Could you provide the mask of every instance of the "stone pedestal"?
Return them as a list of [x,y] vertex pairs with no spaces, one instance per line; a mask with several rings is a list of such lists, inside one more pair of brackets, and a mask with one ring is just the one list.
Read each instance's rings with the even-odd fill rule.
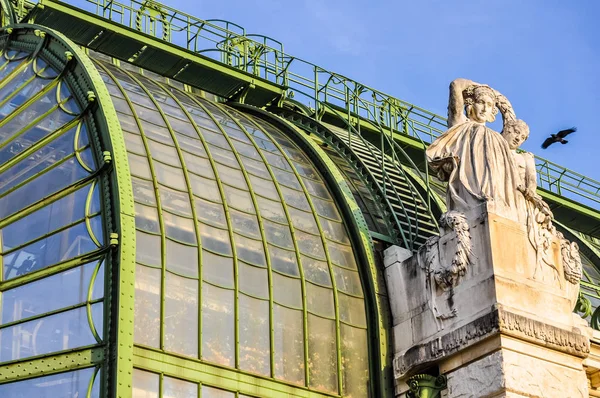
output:
[[408,377],[419,373],[436,371],[447,376],[446,397],[587,397],[587,379],[581,363],[590,351],[589,339],[591,331],[585,322],[572,312],[580,287],[566,280],[563,268],[560,239],[553,238],[549,250],[551,263],[541,263],[528,239],[526,226],[496,215],[485,209],[476,216],[467,215],[472,253],[471,260],[463,274],[450,285],[438,283],[434,277],[435,261],[443,267],[456,263],[457,239],[462,239],[453,231],[447,231],[413,256],[410,252],[394,246],[385,252],[386,276],[393,318],[395,351],[394,366],[397,396],[406,393]]

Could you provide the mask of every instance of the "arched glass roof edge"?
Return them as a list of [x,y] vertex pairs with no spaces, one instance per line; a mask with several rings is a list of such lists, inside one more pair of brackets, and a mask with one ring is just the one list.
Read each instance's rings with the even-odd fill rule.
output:
[[[277,108],[269,108],[269,115],[275,115],[282,118],[288,122],[308,132],[317,134],[322,139],[327,140],[331,140],[342,145],[348,153],[343,157],[361,170],[359,174],[363,176],[365,184],[369,186],[378,187],[377,179],[372,174],[356,153],[344,142],[327,127],[307,114],[307,110],[296,106],[297,110],[291,110],[283,107]],[[385,220],[391,234],[395,234],[398,236],[389,236],[397,244],[401,244],[403,241],[406,246],[406,239],[403,235],[403,231],[399,229],[397,224],[394,219],[392,206],[386,199],[384,194],[378,189],[378,205],[382,206],[388,214]]]
[[[12,41],[17,37],[26,39],[23,45],[35,48],[57,68],[62,70],[68,83],[82,108],[89,108],[92,121],[87,123],[92,141],[92,148],[103,172],[101,179],[101,196],[104,208],[105,241],[110,240],[112,252],[107,265],[105,323],[108,334],[108,343],[118,354],[106,359],[106,353],[112,349],[107,347],[104,354],[92,352],[88,356],[69,352],[54,358],[51,370],[39,365],[34,373],[27,367],[16,372],[11,365],[0,367],[0,381],[4,382],[54,373],[90,366],[104,358],[105,364],[102,383],[107,390],[119,397],[130,396],[133,338],[133,303],[135,256],[135,239],[121,239],[134,236],[134,211],[132,186],[124,139],[115,109],[106,86],[90,59],[81,48],[61,33],[41,25],[31,24],[15,24],[2,27],[0,31],[7,34],[5,40]],[[39,359],[43,365],[43,360],[54,355],[47,355]],[[19,369],[23,364],[15,364]],[[118,376],[119,383],[114,382]]]
[[361,263],[368,264],[368,271],[364,266],[359,267],[365,292],[369,299],[365,300],[367,311],[371,377],[376,378],[371,384],[374,396],[388,396],[391,392],[389,382],[385,377],[388,359],[389,332],[384,326],[385,322],[382,318],[385,313],[382,307],[381,297],[377,292],[381,290],[377,288],[378,282],[373,243],[365,220],[362,213],[341,173],[328,156],[316,143],[306,137],[304,133],[297,127],[283,118],[261,109],[253,106],[239,103],[230,102],[229,105],[241,111],[251,114],[271,123],[287,134],[309,157],[319,169],[332,192],[336,202],[342,211],[344,220],[348,226],[351,240]]

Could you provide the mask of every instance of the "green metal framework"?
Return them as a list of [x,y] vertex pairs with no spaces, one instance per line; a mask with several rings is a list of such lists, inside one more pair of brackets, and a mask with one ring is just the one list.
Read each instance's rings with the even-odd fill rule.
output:
[[[353,345],[370,342],[370,360],[363,363],[372,367],[370,385],[376,395],[387,386],[380,379],[388,362],[386,347],[387,335],[378,318],[380,302],[368,311],[370,328],[360,320],[358,299],[363,296],[354,259],[348,263],[353,248],[368,271],[363,277],[363,284],[374,301],[377,291],[372,287],[374,259],[366,224],[348,191],[336,195],[338,205],[349,206],[344,218],[351,231],[360,230],[362,235],[350,245],[332,198],[309,160],[278,129],[263,121],[193,96],[170,85],[177,83],[155,75],[139,75],[140,70],[126,65],[121,66],[97,60],[96,65],[112,96],[124,134],[133,179],[137,232],[137,283],[148,284],[148,274],[156,273],[161,297],[168,297],[173,277],[194,285],[185,296],[193,297],[191,306],[197,308],[195,318],[184,308],[187,324],[199,329],[200,344],[195,345],[188,335],[178,335],[165,319],[173,317],[167,298],[144,304],[147,294],[141,289],[136,294],[136,314],[140,317],[134,335],[139,348],[134,349],[134,367],[169,374],[165,367],[170,358],[181,358],[187,367],[194,367],[193,358],[202,358],[206,370],[215,364],[247,371],[246,383],[228,381],[227,371],[220,370],[219,382],[212,381],[213,386],[250,393],[258,386],[268,386],[270,397],[278,392],[298,396],[321,396],[326,391],[318,393],[307,389],[330,390],[335,395],[342,391],[361,396],[367,385],[360,374],[347,373],[350,369],[363,366],[356,358],[350,362],[345,333],[354,332]],[[205,317],[212,299],[204,298],[204,289],[233,292],[234,360],[221,362],[203,340],[203,323],[220,324],[220,320]],[[282,385],[270,379],[289,380],[278,372],[279,360],[275,345],[284,325],[273,323],[275,310],[282,312],[285,308],[302,310],[303,359],[289,362],[296,369],[303,369],[301,378],[296,381],[306,389]],[[247,368],[248,351],[244,348],[240,321],[246,312],[238,308],[241,299],[269,303],[268,364],[263,368]],[[323,316],[335,320],[334,374],[335,384],[316,388],[310,380],[324,377],[312,370],[322,366],[310,347],[314,339],[310,324]],[[244,269],[265,269],[268,277],[268,294],[248,293],[248,284],[239,278]],[[316,145],[311,143],[312,161],[323,165],[331,189],[338,189],[343,180]],[[319,291],[332,293],[332,315],[323,315],[315,298],[326,298]],[[280,289],[292,290],[298,281],[302,299],[301,305],[287,302]],[[233,284],[215,277],[214,263],[224,267],[233,266]],[[172,258],[173,247],[194,257],[192,269]],[[244,246],[254,241],[262,247],[264,258],[249,257]],[[189,381],[211,384],[210,372],[190,374]],[[145,321],[152,308],[160,308],[158,328]],[[293,254],[296,271],[282,268],[286,253]],[[240,195],[248,188],[248,200],[241,202],[231,194]],[[224,218],[215,220],[216,206],[223,206]],[[255,219],[256,229],[247,229],[248,218]],[[188,236],[180,235],[176,228],[188,229]],[[299,133],[285,123],[292,136]],[[257,373],[269,379],[257,378],[250,373]],[[229,244],[214,244],[222,238]],[[172,198],[180,198],[176,207]],[[190,306],[180,301],[178,307]],[[277,216],[277,205],[283,211]]]
[[[0,121],[0,177],[19,170],[28,157],[38,156],[59,137],[73,134],[71,154],[55,166],[28,174],[5,189],[0,178],[0,201],[62,164],[75,163],[87,174],[70,182],[66,187],[0,216],[1,245],[31,216],[83,192],[85,210],[80,217],[20,243],[0,247],[3,269],[0,279],[1,304],[44,281],[77,270],[92,270],[83,300],[28,316],[0,322],[0,342],[4,331],[81,310],[93,339],[90,344],[59,350],[3,361],[0,346],[0,394],[69,379],[89,397],[101,391],[111,396],[130,397],[132,388],[168,396],[169,391],[188,391],[192,396],[213,397],[288,396],[311,397],[365,395],[363,376],[351,373],[348,342],[368,347],[369,395],[392,396],[386,293],[374,257],[373,242],[384,241],[415,249],[436,229],[436,218],[443,208],[423,159],[423,148],[447,128],[444,118],[285,53],[282,44],[267,37],[247,34],[240,26],[224,21],[198,19],[152,1],[131,1],[128,5],[104,0],[82,2],[89,12],[52,0],[33,2],[0,0],[3,28],[0,41],[0,109],[11,109]],[[592,236],[600,231],[600,183],[537,157],[539,189],[558,215]],[[15,254],[78,226],[83,226],[95,248],[39,270]],[[205,316],[219,300],[205,296],[207,290],[226,292],[231,302],[232,345],[230,359],[220,359],[203,343],[210,326],[224,320]],[[564,226],[568,238],[581,237],[584,271],[582,308],[588,315],[600,300],[599,245]],[[329,366],[311,350],[316,343],[311,324],[316,318],[334,325],[328,386],[323,387],[314,366]],[[54,112],[62,112],[74,117],[24,149],[9,145]],[[265,308],[262,362],[258,361],[244,323],[254,307]],[[279,352],[282,333],[300,331],[298,357],[287,358],[298,369],[283,372]],[[53,90],[52,106],[24,124],[18,115]],[[141,286],[156,280],[158,322],[142,323],[143,316],[154,316]],[[322,315],[311,301],[318,290],[331,292],[332,314]],[[50,82],[21,104],[15,102],[24,88],[39,79]],[[279,328],[275,320],[281,312],[296,313],[297,329]],[[253,264],[237,241],[256,245],[265,257]],[[10,87],[11,80],[30,63],[35,73],[20,87]],[[232,106],[211,102],[192,94],[191,85],[217,95]],[[207,268],[211,262],[231,270],[231,279],[225,284]],[[250,272],[264,276],[264,293],[249,291]],[[298,271],[283,270],[278,260],[288,254]],[[299,213],[314,216],[314,231],[308,233]],[[281,291],[299,291],[300,302],[287,302]],[[64,35],[38,25],[15,25],[23,19],[59,29]],[[19,130],[5,142],[1,132],[14,124]],[[281,218],[271,215],[264,203],[281,206]],[[66,37],[96,52],[90,59]],[[360,208],[354,198],[372,198],[372,208]],[[323,254],[307,254],[309,240],[323,249]],[[100,329],[93,309],[104,305]],[[379,227],[367,224],[364,215],[381,219]],[[104,280],[103,294],[98,297],[95,280]],[[599,310],[592,315],[592,326],[598,329]],[[6,49],[23,51],[13,61]],[[364,314],[350,314],[348,308],[364,308]],[[185,334],[196,327],[195,344]],[[315,276],[315,268],[329,277],[328,281]],[[351,257],[359,266],[340,265]],[[340,248],[351,247],[350,257],[341,254]],[[345,183],[352,176],[358,177],[355,184]],[[354,359],[361,367],[366,357]],[[322,264],[309,269],[307,262]]]
[[[1,64],[0,95],[0,158],[2,212],[0,222],[2,233],[2,319],[0,330],[3,350],[0,372],[0,393],[9,395],[16,391],[34,393],[47,384],[80,390],[55,390],[55,394],[71,393],[89,396],[110,388],[119,360],[106,355],[117,343],[117,330],[113,327],[115,312],[112,285],[120,277],[112,264],[119,264],[122,251],[113,249],[119,244],[115,232],[122,226],[114,211],[120,207],[114,180],[115,165],[106,117],[111,104],[105,102],[108,94],[81,50],[58,32],[34,25],[13,25],[0,31]],[[47,328],[61,337],[57,340],[49,336]]]
[[[389,151],[404,162],[409,160],[401,148],[407,145],[416,148],[422,148],[446,130],[446,119],[440,116],[362,84],[346,77],[285,53],[283,44],[266,36],[247,34],[244,28],[230,22],[218,20],[202,20],[154,1],[144,1],[132,0],[126,3],[103,0],[88,0],[80,5],[92,13],[166,43],[170,43],[194,53],[213,58],[242,71],[285,88],[285,97],[299,99],[306,104],[314,104],[313,115],[317,120],[332,117],[336,120],[343,119],[358,127],[342,126],[368,138],[369,130],[387,141],[384,152]],[[540,157],[536,157],[539,187],[589,205],[597,210],[600,204],[600,183]],[[39,3],[54,8],[55,2],[44,0]],[[142,52],[151,50],[149,45]]]

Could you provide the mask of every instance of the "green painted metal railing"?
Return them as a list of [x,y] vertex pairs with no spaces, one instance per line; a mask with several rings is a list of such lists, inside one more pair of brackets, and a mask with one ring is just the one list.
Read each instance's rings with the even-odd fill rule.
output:
[[[112,21],[225,63],[229,65],[288,88],[288,96],[293,97],[313,107],[317,120],[326,110],[326,104],[338,106],[346,110],[351,122],[356,122],[359,118],[371,122],[374,128],[390,135],[401,133],[415,138],[424,144],[430,143],[447,129],[445,118],[346,77],[285,53],[282,43],[266,36],[248,34],[242,26],[223,20],[203,20],[151,0],[142,1],[132,0],[122,3],[110,0],[79,0],[71,2],[76,6]],[[565,168],[557,164],[536,156],[539,186],[560,195],[583,203],[600,210],[600,182]],[[12,0],[19,16],[25,15],[24,9],[30,8],[34,3],[21,0]]]

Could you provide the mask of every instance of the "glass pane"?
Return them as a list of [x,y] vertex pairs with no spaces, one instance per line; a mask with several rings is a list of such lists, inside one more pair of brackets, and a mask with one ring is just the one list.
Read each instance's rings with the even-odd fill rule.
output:
[[[67,307],[86,302],[92,275],[97,265],[97,261],[62,272],[58,274],[5,291],[2,295],[2,314],[1,323],[3,324],[45,313],[50,311]],[[97,296],[102,298],[102,291],[99,291]]]
[[335,317],[333,289],[321,287],[310,283],[306,283],[306,291],[307,309],[314,314],[332,318]]
[[[55,110],[47,116],[36,125],[28,128],[17,136],[12,139],[12,141],[0,149],[0,164],[4,163],[31,147],[31,146],[62,126],[73,118],[60,110]],[[73,151],[73,144],[76,127],[72,127],[71,129],[38,151],[39,155],[47,154],[49,149],[56,148],[61,145],[67,149],[65,155]],[[21,159],[21,163],[37,162],[40,158]],[[60,153],[55,150],[53,159],[47,158],[46,162],[59,159]],[[84,130],[80,137],[80,141],[85,141],[87,135]]]
[[209,144],[209,151],[213,157],[214,161],[234,168],[239,168],[239,164],[234,154],[229,147],[228,149],[223,149],[219,147]]
[[269,375],[270,371],[269,324],[269,302],[252,298],[241,293],[239,296],[239,340],[239,363],[240,369],[254,373],[265,375]]
[[254,207],[252,201],[250,194],[246,191],[238,189],[225,185],[223,187],[225,194],[226,199],[229,206],[247,213],[255,213]]
[[213,252],[227,255],[231,255],[232,252],[229,234],[227,230],[217,228],[209,226],[205,224],[200,224],[199,227],[202,240],[202,244],[203,248]]
[[152,235],[136,230],[136,261],[147,265],[160,267],[162,262],[161,247],[161,237],[157,235]]
[[199,220],[218,227],[227,228],[227,224],[223,205],[219,203],[215,203],[199,198],[195,198],[195,204],[196,214]]
[[302,187],[299,182],[297,178],[293,173],[284,171],[276,168],[271,168],[274,174],[278,183],[287,187],[292,188],[295,190],[302,191]]
[[224,136],[222,134],[213,132],[214,130],[203,129],[202,134],[204,138],[209,144],[213,145],[229,150],[231,148]]
[[367,331],[364,329],[359,329],[341,323],[342,362],[343,384],[344,396],[353,397],[368,397],[368,382],[369,378],[368,365],[369,367],[367,344]]
[[285,186],[280,186],[281,191],[285,200],[286,204],[308,212],[312,212],[311,208],[307,200],[306,196],[303,192],[284,187]]
[[218,164],[216,164],[220,180],[224,183],[244,190],[248,190],[248,186],[244,178],[244,176],[240,170]]
[[176,108],[171,106],[167,106],[163,106],[163,111],[169,115],[167,118],[172,129],[179,134],[189,135],[193,137],[197,137],[197,134],[192,125],[187,118],[187,117],[180,108]]
[[329,268],[327,262],[318,260],[305,256],[301,256],[301,260],[304,271],[305,279],[312,282],[322,285],[327,286],[331,286],[331,277],[329,272]]
[[273,305],[274,329],[274,343],[275,377],[298,384],[304,384],[305,379],[304,340],[302,312],[286,308],[278,305]]
[[299,274],[298,266],[297,261],[297,253],[294,251],[290,251],[278,248],[274,246],[269,245],[268,247],[270,260],[271,260],[271,265],[273,269],[288,275],[298,276]]
[[158,348],[160,339],[160,312],[161,290],[161,270],[138,265],[136,265],[135,285],[134,318],[134,343]]
[[359,275],[357,271],[354,271],[343,268],[337,266],[333,266],[333,270],[335,275],[337,289],[343,292],[362,297],[362,287]]
[[181,166],[177,152],[175,148],[171,146],[167,145],[151,140],[147,140],[152,158],[164,163],[174,166],[178,168]]
[[165,376],[163,378],[163,398],[194,398],[198,397],[198,384],[173,378]]
[[357,326],[366,327],[366,319],[364,303],[363,299],[353,297],[346,295],[342,293],[338,293],[338,302],[339,308],[340,320]]
[[166,272],[165,303],[164,328],[164,344],[165,350],[195,357],[198,357],[198,281],[185,278]]
[[86,397],[88,386],[94,373],[94,367],[70,372],[56,374],[19,381],[6,384],[0,384],[0,396],[4,398],[27,398],[31,397],[39,398]]
[[217,183],[213,180],[191,174],[189,174],[192,191],[195,196],[203,198],[213,202],[222,203],[222,198]]
[[288,211],[292,220],[294,227],[313,234],[320,234],[317,224],[315,220],[315,215],[311,212],[306,212],[296,209],[292,207],[288,207]]
[[267,180],[251,175],[248,176],[255,194],[263,196],[273,200],[280,201],[279,195],[274,184],[271,180]]
[[202,283],[202,323],[204,327],[202,331],[202,351],[203,355],[202,359],[206,361],[226,366],[233,367],[235,356],[234,319],[234,291],[218,288],[206,283]]
[[336,208],[334,203],[330,201],[326,201],[316,197],[313,197],[312,199],[316,212],[320,215],[334,220],[341,221],[341,218]]
[[275,301],[281,304],[302,309],[302,296],[300,279],[292,278],[280,275],[275,272],[272,273],[273,283],[273,293]]
[[156,161],[154,163],[154,167],[157,179],[160,184],[182,191],[188,191],[187,186],[184,178],[183,173],[179,167],[175,167]]
[[225,257],[211,253],[203,249],[202,256],[202,276],[205,281],[224,287],[234,288],[233,265],[233,259],[230,257]]
[[266,239],[268,242],[278,246],[292,250],[294,250],[294,246],[289,226],[285,225],[277,224],[265,219],[263,223]]
[[189,152],[190,153],[183,153],[184,160],[187,168],[187,159],[199,156],[206,158],[207,156],[201,140],[197,138],[197,136],[194,131],[194,135],[192,137],[178,133],[176,135],[177,141],[181,150]]
[[335,331],[335,322],[332,320],[323,319],[310,314],[308,315],[309,347],[309,365],[310,387],[321,390],[333,393],[337,393],[337,353]]
[[10,248],[21,245],[73,222],[81,219],[85,217],[85,205],[87,197],[91,187],[92,186],[88,185],[69,195],[22,218],[0,230],[2,237],[2,250],[5,251]]
[[135,207],[135,222],[136,228],[146,231],[156,233],[160,233],[157,209],[154,207],[144,205],[136,202],[134,203]]
[[142,155],[146,155],[146,151],[142,139],[139,135],[125,131],[123,133],[127,150],[134,153]]
[[[144,133],[146,137],[159,142],[163,143],[167,145],[174,145],[173,140],[168,129],[165,127],[154,124],[144,120],[140,120]],[[151,119],[155,122],[159,122],[160,115],[157,113],[152,113],[146,116],[146,118]],[[141,107],[136,107],[137,110],[142,109]]]
[[308,179],[304,178],[303,180],[308,192],[312,195],[331,200],[331,197],[327,189],[323,183]]
[[237,152],[249,158],[257,159],[261,158],[258,152],[254,146],[253,145],[249,145],[236,140],[235,140],[233,141],[232,141],[235,148]]
[[301,231],[296,228],[294,232],[297,244],[301,253],[306,254],[315,258],[325,260],[325,253],[323,248],[323,244],[320,236],[312,235]]
[[204,398],[235,398],[235,394],[234,393],[218,389],[203,385],[202,388],[201,393],[201,397]]
[[[90,238],[85,223],[83,222],[55,234],[24,247],[13,253],[16,261],[11,262],[5,257],[4,270],[4,276],[6,280],[22,275],[27,274],[76,257],[94,250],[99,249]],[[102,239],[102,236],[98,236],[97,239]]]
[[254,159],[251,159],[247,157],[242,156],[241,158],[242,162],[248,173],[261,177],[264,179],[272,180],[272,178],[264,163],[258,158]]
[[132,175],[147,179],[149,180],[152,179],[152,176],[149,165],[148,160],[145,156],[138,155],[128,152],[127,154],[129,159],[130,171]]
[[327,240],[326,242],[331,261],[336,264],[346,268],[357,269],[356,263],[353,252],[351,247],[343,245]]
[[188,192],[183,192],[168,188],[160,184],[159,189],[161,201],[161,206],[165,209],[177,214],[190,217],[192,216],[190,202],[190,198]]
[[60,191],[75,182],[89,175],[79,164],[73,156],[68,160],[55,167],[15,190],[0,199],[0,218],[3,218],[20,210],[56,192]]
[[157,374],[144,371],[137,369],[133,369],[132,392],[132,398],[159,398],[159,375]]
[[291,167],[285,158],[272,153],[264,151],[261,151],[268,163],[272,166],[272,170],[278,182],[284,185],[297,189],[301,190],[301,187],[296,176],[292,172]]
[[280,152],[276,145],[270,140],[261,139],[259,138],[255,138],[256,145],[261,149],[267,151],[275,153],[280,153]]
[[339,242],[346,244],[350,244],[350,240],[346,231],[343,224],[340,222],[333,221],[319,216],[320,223],[324,233],[327,238]]
[[[88,323],[87,310],[85,306],[79,308],[33,320],[5,328],[0,329],[0,361],[4,362],[76,348],[91,345],[98,343],[92,334]],[[102,324],[95,324],[98,333],[102,338]],[[102,308],[102,302],[92,305],[92,312],[95,308]]]
[[250,239],[237,234],[235,234],[234,237],[236,249],[236,253],[239,259],[257,265],[262,266],[266,266],[266,261],[265,259],[263,242],[261,241]]
[[191,219],[178,216],[165,211],[162,213],[165,225],[166,236],[175,240],[176,240],[194,245],[198,244],[197,243],[196,235],[194,227],[194,221]]
[[154,186],[151,181],[143,180],[138,178],[132,177],[132,187],[135,200],[139,202],[144,204],[156,206],[156,198],[154,190]]
[[288,221],[286,216],[282,205],[280,201],[274,201],[270,200],[257,196],[257,202],[261,216],[277,222],[287,224]]
[[256,216],[237,211],[231,208],[229,214],[231,218],[231,223],[234,231],[257,239],[261,239],[261,236],[258,222]]
[[[3,193],[41,172],[64,160],[74,152],[73,144],[75,136],[75,127],[68,131],[33,153],[7,169],[2,174],[2,178],[0,181],[0,193]],[[3,157],[13,157],[12,152],[20,150],[23,145],[29,147],[43,137],[36,136],[32,137],[30,132],[27,137],[35,141],[27,142],[22,135],[18,137],[4,149]]]
[[267,270],[264,268],[252,266],[239,261],[238,265],[239,275],[239,290],[250,295],[266,299],[269,298]]
[[193,154],[187,152],[183,152],[183,156],[188,170],[199,175],[209,178],[214,179],[214,172],[212,168],[211,164],[207,157],[205,150],[201,147],[199,147],[203,149],[193,149]]
[[178,274],[179,274],[191,277],[198,277],[198,248],[194,246],[189,246],[178,243],[166,238],[166,268]]

